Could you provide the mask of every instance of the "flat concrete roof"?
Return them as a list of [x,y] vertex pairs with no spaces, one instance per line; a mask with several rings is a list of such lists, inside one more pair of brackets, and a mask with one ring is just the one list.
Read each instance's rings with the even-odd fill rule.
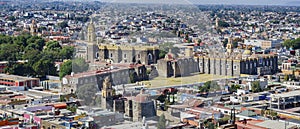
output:
[[270,95],[273,97],[277,97],[277,98],[281,97],[282,98],[289,97],[300,96],[300,90],[296,90],[294,91],[286,92],[278,94],[274,94]]
[[0,74],[0,79],[4,79],[17,81],[21,81],[34,80],[40,80],[37,78],[24,77],[22,76],[12,75],[4,74]]
[[272,129],[284,129],[286,125],[286,127],[288,129],[294,127],[295,127],[295,125],[290,123],[288,125],[287,123],[273,120],[268,120],[255,124],[256,125],[267,128]]

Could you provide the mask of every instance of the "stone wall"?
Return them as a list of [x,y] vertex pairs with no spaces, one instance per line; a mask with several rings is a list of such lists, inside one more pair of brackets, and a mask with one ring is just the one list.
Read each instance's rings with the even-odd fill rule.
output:
[[123,99],[118,99],[114,100],[113,104],[114,102],[113,106],[114,106],[113,110],[114,112],[125,113],[125,103]]
[[156,64],[159,57],[159,50],[135,50],[135,48],[133,47],[129,47],[125,49],[122,49],[121,47],[117,47],[114,49],[100,49],[99,52],[99,59],[109,59],[113,60],[114,63],[130,63],[134,62],[135,63],[140,62],[143,64],[149,65],[150,64]]
[[129,117],[133,117],[133,108],[132,110],[133,106],[132,100],[129,100],[124,102],[125,108],[125,115]]
[[141,121],[143,117],[147,118],[156,116],[156,110],[155,106],[154,101],[142,102],[143,103],[133,101],[132,106],[134,107],[132,108],[133,114],[133,121]]
[[87,55],[87,57],[89,62],[94,62],[95,60],[96,59],[97,59],[96,55],[97,57],[97,53],[99,53],[99,50],[96,44],[94,43],[88,43],[87,52],[88,57]]
[[[257,75],[258,73],[257,68],[260,68],[260,73],[262,75],[269,74],[273,74],[277,72],[278,70],[278,61],[277,56],[269,56],[271,57],[266,57],[250,59],[237,60],[233,59],[211,58],[202,57],[196,58],[188,58],[180,59],[173,61],[168,61],[163,59],[158,61],[157,68],[159,72],[159,75],[165,77],[172,77],[187,76],[191,74],[192,73],[198,73],[196,72],[202,73],[218,75],[229,76],[240,76],[240,74],[244,74]],[[265,72],[269,70],[271,72]]]
[[179,59],[175,61],[162,59],[160,60],[158,60],[157,68],[158,70],[159,76],[166,77],[175,77],[188,76],[192,74],[193,73],[199,72],[199,64],[198,59],[190,58],[182,58],[184,59]]

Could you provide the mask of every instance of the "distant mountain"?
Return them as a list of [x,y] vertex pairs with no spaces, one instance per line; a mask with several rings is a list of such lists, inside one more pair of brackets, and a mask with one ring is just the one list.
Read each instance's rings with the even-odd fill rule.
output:
[[292,2],[287,2],[286,5],[291,6],[300,6],[300,1],[290,1]]

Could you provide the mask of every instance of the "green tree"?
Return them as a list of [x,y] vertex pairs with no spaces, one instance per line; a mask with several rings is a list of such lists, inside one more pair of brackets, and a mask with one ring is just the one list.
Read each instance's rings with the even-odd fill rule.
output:
[[230,119],[230,117],[226,116],[220,119],[218,119],[219,126],[220,125],[222,125],[227,124]]
[[237,89],[240,89],[241,86],[240,85],[232,84],[230,88],[230,92],[237,92]]
[[46,50],[53,50],[51,51],[56,50],[60,50],[62,48],[60,44],[56,41],[48,41],[46,44]]
[[61,49],[60,53],[61,57],[61,59],[71,59],[73,57],[74,49],[75,51],[74,47],[70,46],[65,46]]
[[165,55],[169,52],[163,51],[165,50],[160,50],[159,53],[159,59],[161,59],[165,57]]
[[42,77],[44,77],[46,75],[56,75],[56,69],[53,61],[45,57],[43,57],[43,58],[35,63],[34,63],[32,67],[36,74]]
[[169,51],[171,48],[171,51],[174,55],[176,58],[178,55],[179,52],[180,54],[180,49],[177,47],[172,46],[175,44],[171,43],[167,42],[167,43],[160,44],[159,47],[160,51],[159,56],[160,58],[164,58],[165,56]]
[[39,50],[34,49],[32,50],[29,51],[29,50],[25,52],[24,56],[23,54],[23,59],[26,60],[28,60],[27,64],[30,66],[33,66],[34,63],[41,59],[42,56]]
[[88,62],[87,64],[83,58],[77,58],[73,60],[72,61],[72,66],[73,70],[72,71],[76,73],[80,73],[88,70],[89,67]]
[[59,73],[60,80],[61,79],[65,76],[71,74],[72,70],[72,62],[73,61],[69,60],[65,62],[61,65]]
[[67,106],[67,110],[71,111],[71,112],[75,113],[77,109],[77,106],[73,105],[69,106]]
[[285,75],[284,77],[284,81],[288,81],[289,79],[289,75]]
[[215,126],[213,122],[208,122],[207,124],[207,128],[210,129],[215,129]]
[[26,43],[27,44],[35,43],[37,41],[35,40],[42,39],[41,37],[35,36],[29,36],[28,38],[27,36]]
[[272,110],[270,110],[270,115],[272,119],[272,120],[276,119],[278,115],[276,111]]
[[166,129],[166,121],[165,116],[163,113],[161,116],[160,114],[159,120],[157,124],[157,129]]
[[[73,47],[67,47],[63,49],[58,42],[54,41],[50,41],[45,45],[45,40],[43,38],[36,36],[32,36],[25,33],[15,37],[4,35],[0,35],[0,60],[6,61],[10,62],[8,64],[9,67],[5,69],[6,72],[18,75],[28,75],[33,76],[37,75],[39,76],[43,76],[47,74],[53,75],[57,75],[57,72],[54,66],[54,61],[60,59],[72,58]],[[16,60],[26,60],[29,62],[23,63],[17,63]],[[44,48],[46,46],[47,48],[45,51]]]
[[290,48],[297,49],[299,49],[300,47],[300,38],[299,38],[292,40],[288,39],[284,41],[283,46]]
[[37,39],[37,41],[36,39],[34,43],[38,46],[38,50],[42,51],[45,44],[45,40],[43,39]]
[[262,90],[260,86],[260,82],[258,81],[254,81],[256,82],[252,82],[251,86],[252,92],[257,93],[258,92],[262,92]]
[[212,81],[208,81],[206,82],[200,87],[199,88],[199,92],[203,92],[201,93],[206,92],[220,90],[220,88],[218,84],[216,83],[218,82]]
[[136,72],[132,72],[132,74],[131,72],[129,76],[130,78],[130,83],[134,83],[138,81],[138,77]]
[[1,44],[0,47],[0,60],[5,61],[9,61],[13,62],[18,60],[16,59],[18,59],[20,55],[19,46],[15,44]]

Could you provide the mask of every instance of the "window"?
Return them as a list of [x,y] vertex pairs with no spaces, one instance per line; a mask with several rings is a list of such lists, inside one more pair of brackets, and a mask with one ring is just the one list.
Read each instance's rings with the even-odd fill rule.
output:
[[111,59],[113,56],[112,52],[110,55]]
[[236,69],[237,71],[237,66],[236,65],[233,66],[235,71]]
[[124,54],[124,58],[127,58],[127,54]]
[[148,55],[148,60],[152,60],[152,54],[150,52]]
[[263,59],[261,57],[259,60],[259,64],[262,64],[263,63]]
[[139,60],[141,57],[141,55],[139,53],[138,56]]
[[229,64],[226,64],[226,68],[229,69]]

